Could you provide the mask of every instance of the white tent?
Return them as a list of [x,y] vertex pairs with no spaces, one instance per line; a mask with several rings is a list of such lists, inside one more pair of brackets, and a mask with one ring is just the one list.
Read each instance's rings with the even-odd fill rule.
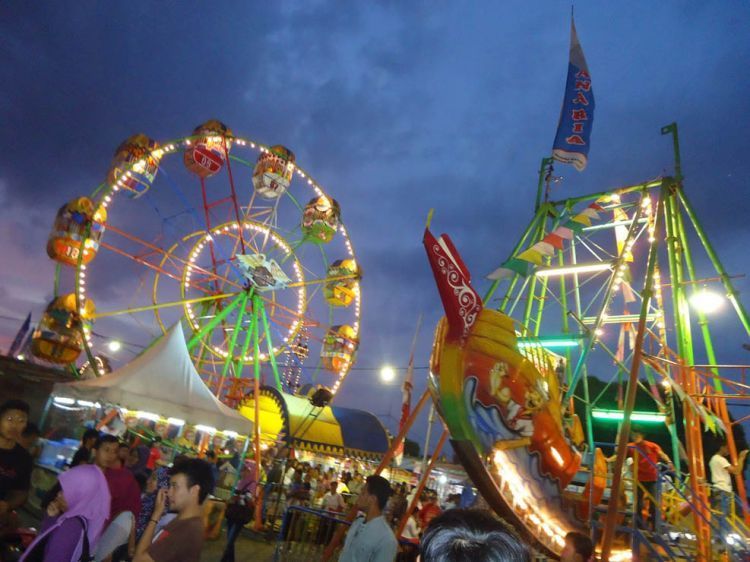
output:
[[248,435],[252,428],[252,422],[218,400],[206,386],[195,369],[186,346],[182,327],[178,321],[161,339],[130,363],[111,373],[95,379],[55,384],[52,392],[56,396],[112,403],[130,409],[157,413],[163,416],[182,419],[191,424],[200,424],[214,427],[220,430],[229,430]]

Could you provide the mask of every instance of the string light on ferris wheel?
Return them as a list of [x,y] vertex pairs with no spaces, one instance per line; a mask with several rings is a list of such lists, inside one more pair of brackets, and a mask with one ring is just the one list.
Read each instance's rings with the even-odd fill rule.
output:
[[[177,151],[178,145],[189,148],[192,144],[191,139],[187,138],[181,141],[160,146],[150,151],[117,177],[113,178],[112,182],[102,195],[99,204],[101,209],[106,212],[107,207],[111,204],[114,195],[122,191],[134,177],[132,171],[139,173],[148,168],[148,158],[155,158],[158,162],[165,154]],[[76,290],[80,299],[79,314],[83,313],[86,296],[86,285],[85,264],[80,264],[76,281]],[[318,196],[328,201],[328,197],[314,180],[298,166],[291,165],[291,172],[306,180]],[[359,317],[361,310],[361,294],[358,282],[353,290],[355,319],[352,327],[356,336],[360,329]],[[339,389],[352,364],[351,359],[344,359],[336,372],[337,377],[332,387],[333,395]],[[239,146],[248,146],[263,153],[269,153],[268,147],[240,138],[232,137],[232,142]],[[340,223],[337,229],[342,235],[346,249],[351,258],[354,258],[354,252],[345,227]],[[206,237],[190,257],[192,263],[205,245],[207,239],[212,240],[211,232],[207,232]],[[83,328],[84,336],[89,349],[92,345],[90,325],[85,324]],[[290,341],[299,323],[295,320],[284,342]],[[188,307],[187,318],[190,323],[195,322],[195,313]],[[298,301],[298,314],[302,314],[305,304],[301,295]],[[185,289],[189,286],[191,279],[191,270],[188,270],[184,282]],[[220,136],[208,139],[218,143],[224,139]],[[294,265],[295,273],[300,275],[299,266],[295,260]],[[261,353],[258,359],[267,360],[267,354]],[[280,347],[272,347],[274,355],[280,351]],[[237,230],[239,225],[233,224],[232,229]],[[84,244],[88,246],[91,241],[87,239]]]

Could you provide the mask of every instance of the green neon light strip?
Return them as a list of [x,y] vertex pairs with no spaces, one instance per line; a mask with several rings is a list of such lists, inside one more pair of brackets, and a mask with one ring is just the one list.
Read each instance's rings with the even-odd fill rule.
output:
[[[664,414],[653,412],[634,412],[631,413],[631,421],[635,422],[652,423],[664,423],[666,416]],[[594,409],[592,412],[592,418],[610,421],[624,421],[624,412],[620,410],[608,410]]]
[[[608,315],[602,318],[602,324],[636,323],[639,321],[640,314],[625,314],[623,315]],[[660,318],[662,314],[652,313],[648,313],[646,319],[647,322],[652,322]],[[595,324],[597,317],[583,317],[583,324]]]
[[[630,220],[616,221],[584,227],[582,230],[585,232],[614,228],[618,226],[630,226],[633,222],[631,218]],[[639,225],[640,224],[646,223],[648,219],[646,218],[642,218],[638,220]]]
[[519,338],[518,343],[518,348],[532,348],[541,347],[549,349],[555,349],[576,347],[581,344],[581,339],[572,337],[566,337],[568,338],[550,339],[527,339]]

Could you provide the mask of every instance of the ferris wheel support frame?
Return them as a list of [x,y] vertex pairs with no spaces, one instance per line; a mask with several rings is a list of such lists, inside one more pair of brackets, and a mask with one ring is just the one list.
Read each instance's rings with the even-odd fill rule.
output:
[[[695,393],[701,388],[694,363],[696,338],[701,338],[708,365],[704,371],[704,380],[713,386],[712,402],[715,412],[727,429],[726,438],[732,463],[737,464],[738,455],[724,393],[709,324],[705,314],[697,311],[692,320],[687,297],[697,290],[698,279],[686,229],[689,222],[726,292],[729,300],[746,333],[750,336],[750,317],[738,297],[737,291],[710,241],[684,191],[677,126],[673,123],[662,128],[662,134],[672,136],[675,176],[659,178],[638,184],[558,201],[542,200],[545,179],[549,183],[551,159],[542,159],[534,215],[509,256],[515,256],[524,246],[542,240],[550,225],[554,229],[562,213],[579,203],[590,202],[614,193],[621,195],[640,191],[645,198],[652,190],[659,192],[659,211],[651,218],[659,227],[665,242],[663,249],[671,279],[672,318],[677,346],[677,358],[672,366],[681,384]],[[570,279],[560,276],[559,285],[563,332],[577,331],[570,323],[569,314],[587,334],[575,367],[570,365],[571,351],[566,349],[566,377],[569,387],[563,401],[564,407],[572,408],[576,386],[581,383],[586,409],[586,430],[589,447],[593,449],[593,432],[586,360],[589,351],[598,345],[613,359],[621,375],[626,374],[626,399],[622,409],[628,425],[632,414],[640,364],[651,386],[655,388],[655,376],[662,372],[637,356],[634,349],[629,368],[602,343],[596,341],[595,333],[613,293],[611,278],[601,292],[603,303],[592,325],[583,325],[580,277],[575,272]],[[533,276],[525,277],[517,273],[510,278],[504,295],[499,300],[498,310],[510,314],[523,297],[527,299],[521,312],[524,324],[535,336],[539,334],[549,285]],[[704,477],[703,458],[702,418],[683,403],[688,464],[691,474]],[[691,491],[699,508],[693,509],[700,553],[707,556],[711,547],[709,518],[705,489],[697,484]],[[664,402],[659,404],[668,414],[667,428],[671,439],[675,465],[679,468],[681,447],[674,412],[674,393],[667,387]],[[636,353],[643,355],[643,339],[649,334],[658,339],[646,324],[648,307],[642,304],[636,337],[641,339]],[[654,242],[649,249],[649,264],[646,286],[650,292],[656,273],[658,287],[658,256]],[[630,221],[626,242],[636,236],[642,222],[640,205]],[[747,520],[750,524],[750,510],[745,503],[745,484],[740,474],[735,479]],[[489,302],[500,284],[496,279],[487,291],[483,302]],[[611,549],[612,530],[605,529],[604,553]],[[617,465],[614,470],[616,476],[625,458],[618,444]],[[571,259],[576,263],[576,238],[571,241]],[[640,298],[654,304],[653,294],[643,292]],[[626,440],[628,433],[622,423],[619,440]],[[616,268],[623,263],[623,255],[619,255],[612,264]],[[563,253],[558,252],[557,265],[564,266]],[[543,263],[550,266],[555,258],[544,256]],[[662,329],[659,338],[666,347],[666,334]],[[567,311],[572,305],[576,314]]]
[[[212,201],[208,200],[204,178],[200,177],[204,216],[213,272],[206,271],[194,265],[190,267],[213,278],[215,283],[219,280],[235,286],[240,290],[246,290],[216,273],[218,264],[214,250],[210,210],[214,207],[230,201],[236,225],[241,225],[251,218],[251,214],[240,209],[235,188],[231,160],[236,160],[251,167],[250,162],[230,153],[226,135],[222,135],[222,143],[231,193],[228,197]],[[111,316],[149,310],[157,311],[163,308],[194,303],[202,303],[203,307],[210,306],[209,301],[219,301],[214,304],[216,315],[210,325],[212,329],[225,321],[229,313],[223,309],[220,295],[209,295],[205,298],[186,298],[181,301],[166,303],[154,302],[152,306],[134,307],[114,312],[110,311],[98,315],[94,314],[92,318]],[[282,347],[272,347],[270,323],[263,301],[267,302],[272,310],[280,309],[293,315],[298,312],[282,305],[274,299],[264,299],[256,294],[252,299],[256,308],[261,310],[258,321],[263,323],[263,333],[268,342],[268,357],[278,388],[281,386],[275,354],[282,352]],[[157,265],[137,255],[110,247],[105,243],[99,244],[156,271],[158,275],[162,274],[174,279],[176,277],[161,266],[171,255],[171,250],[167,252],[142,240],[120,231],[118,232],[135,242],[144,245],[152,251],[163,255],[162,264]],[[112,201],[114,195],[120,188],[122,179],[130,176],[143,161],[131,163],[114,184],[102,183],[91,194],[105,210]],[[192,142],[203,137],[195,134],[171,141],[153,151],[155,158],[160,159],[166,155],[191,146]],[[81,272],[87,268],[83,263],[83,252],[80,252],[75,266],[76,272],[74,290],[77,309],[81,311],[85,295]],[[295,164],[294,172],[304,180],[319,197],[328,197],[322,190],[320,185],[300,167]],[[346,275],[333,278],[294,282],[286,286],[295,288],[303,288],[307,285],[356,278],[358,275]],[[82,347],[90,363],[95,363],[90,340],[91,334],[90,327],[85,325]],[[252,149],[258,149],[262,154],[270,149],[260,143],[238,137],[233,137],[233,142],[241,146],[248,146]],[[206,361],[214,365],[219,363],[205,358],[206,353],[213,353],[211,346],[201,341],[201,350],[196,359],[198,368]],[[342,233],[348,254],[354,259],[354,255],[347,231],[343,224],[339,224],[337,230]],[[333,388],[334,395],[348,372],[350,366],[348,362],[343,369],[337,372],[338,378]],[[188,347],[191,351],[198,344],[197,335],[205,336],[208,330],[194,330]],[[355,332],[359,332],[359,291],[357,291],[354,304],[356,313],[354,325]],[[61,263],[55,268],[54,291],[56,298],[59,292]],[[91,225],[86,225],[80,242],[83,247],[91,237]],[[246,246],[243,229],[239,228],[238,241],[243,253]],[[240,373],[247,359],[241,356],[234,372]],[[222,364],[221,384],[228,371],[227,363]],[[193,286],[189,279],[181,281],[184,287]],[[294,205],[301,209],[300,205],[292,195],[288,193]],[[305,239],[304,237],[291,248],[292,253]],[[158,318],[157,312],[157,320],[164,331],[165,327]],[[260,360],[266,360],[265,356],[261,353]],[[75,366],[71,365],[73,372],[77,374]],[[301,318],[300,323],[309,321]],[[271,213],[269,209],[261,214]],[[320,325],[314,322],[307,325]],[[112,228],[115,233],[120,229]],[[282,262],[290,258],[291,253]],[[256,356],[253,362],[259,361]]]

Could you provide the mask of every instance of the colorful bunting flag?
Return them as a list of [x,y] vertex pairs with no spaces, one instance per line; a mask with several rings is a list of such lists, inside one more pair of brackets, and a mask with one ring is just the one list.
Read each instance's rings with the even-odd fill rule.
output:
[[559,250],[563,250],[563,238],[554,232],[553,232],[544,237],[544,242],[545,242],[551,245],[555,248]]
[[505,262],[504,266],[514,272],[526,276],[528,273],[530,266],[528,262],[521,260],[517,258],[512,258],[506,262]]
[[590,207],[588,207],[581,212],[581,215],[585,215],[591,219],[597,219],[600,217],[599,216],[598,212],[594,209]]
[[541,265],[543,260],[542,259],[542,254],[532,248],[529,248],[517,256],[518,259],[524,260],[537,265]]
[[543,241],[538,242],[531,247],[531,249],[536,251],[540,253],[545,256],[553,256],[555,248],[549,243],[543,240]]
[[585,226],[591,226],[591,219],[586,215],[582,213],[580,213],[576,215],[570,220],[573,222],[581,224]]
[[622,284],[622,289],[624,301],[627,305],[631,303],[636,302],[636,297],[629,282],[624,281]]
[[590,204],[581,212],[566,220],[563,225],[559,226],[549,233],[540,241],[505,262],[485,277],[491,280],[500,280],[516,274],[526,276],[534,269],[533,265],[542,265],[544,256],[550,257],[554,255],[555,250],[564,250],[564,240],[573,240],[574,234],[582,232],[584,226],[591,226],[591,220],[600,218],[599,213],[604,210],[598,203],[602,198]]

